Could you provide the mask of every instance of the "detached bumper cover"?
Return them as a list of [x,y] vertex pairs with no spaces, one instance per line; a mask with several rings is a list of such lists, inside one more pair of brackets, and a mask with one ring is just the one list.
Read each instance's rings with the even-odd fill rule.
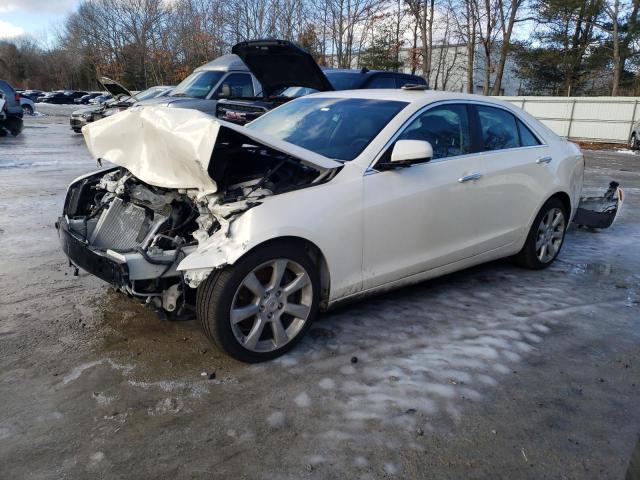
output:
[[609,187],[605,194],[599,197],[582,197],[573,221],[576,225],[592,228],[607,228],[611,226],[616,218],[621,208],[624,198],[624,193],[617,182],[610,182]]
[[78,267],[117,287],[125,287],[129,282],[129,273],[127,263],[121,263],[101,253],[90,248],[85,242],[70,231],[65,217],[60,217],[55,225],[57,229],[63,251],[72,263]]

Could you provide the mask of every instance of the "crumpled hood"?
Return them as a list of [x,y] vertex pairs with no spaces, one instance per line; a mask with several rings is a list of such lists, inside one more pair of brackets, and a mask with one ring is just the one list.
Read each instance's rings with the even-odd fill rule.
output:
[[137,106],[84,126],[82,132],[89,150],[95,159],[103,159],[125,168],[142,181],[158,187],[196,189],[206,192],[216,192],[216,185],[209,175],[208,169],[220,129],[228,128],[246,136],[248,142],[265,146],[297,158],[303,163],[322,171],[340,167],[340,163],[284,141],[215,118],[195,110],[177,109],[160,106]]

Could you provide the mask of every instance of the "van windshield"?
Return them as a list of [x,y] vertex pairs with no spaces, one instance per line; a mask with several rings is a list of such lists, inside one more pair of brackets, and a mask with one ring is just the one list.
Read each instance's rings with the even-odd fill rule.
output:
[[210,92],[220,80],[224,74],[224,72],[218,71],[199,71],[191,74],[174,89],[170,95],[172,97],[185,97],[198,98],[202,99],[207,97]]

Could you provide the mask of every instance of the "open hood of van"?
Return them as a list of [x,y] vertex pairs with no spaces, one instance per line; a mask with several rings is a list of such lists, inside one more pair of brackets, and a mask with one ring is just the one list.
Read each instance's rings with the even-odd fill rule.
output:
[[333,87],[311,55],[307,52],[289,41],[279,40],[256,40],[242,42],[233,46],[232,52],[244,62],[264,88],[262,94],[267,97],[272,96],[277,90],[287,87],[296,86],[312,88],[319,91],[332,91]]
[[135,106],[129,109],[84,126],[82,132],[89,150],[94,158],[108,161],[125,168],[142,181],[158,187],[181,189],[196,189],[206,192],[215,192],[217,187],[209,172],[210,163],[216,155],[216,143],[219,135],[225,129],[232,130],[246,138],[247,144],[263,146],[290,156],[321,172],[342,166],[341,163],[292,144],[244,127],[225,122],[195,110],[177,109],[160,106]]

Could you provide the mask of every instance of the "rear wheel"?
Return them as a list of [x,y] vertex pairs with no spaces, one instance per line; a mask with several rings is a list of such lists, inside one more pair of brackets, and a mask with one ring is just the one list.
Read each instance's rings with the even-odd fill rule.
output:
[[630,142],[629,142],[631,150],[636,150],[640,149],[640,138],[637,137],[636,133],[633,133],[631,136]]
[[513,258],[516,263],[526,268],[533,269],[542,269],[551,265],[559,253],[563,243],[568,221],[568,214],[562,202],[556,198],[551,198],[544,204],[533,223],[522,250],[516,255]]
[[34,111],[32,106],[28,104],[26,104],[22,106],[23,114],[26,115],[33,115]]
[[214,273],[197,289],[197,316],[207,336],[221,349],[238,360],[251,363],[273,359],[288,351],[298,343],[311,324],[316,315],[319,298],[319,281],[316,267],[303,248],[298,243],[286,243],[269,245],[251,252],[230,267]]

